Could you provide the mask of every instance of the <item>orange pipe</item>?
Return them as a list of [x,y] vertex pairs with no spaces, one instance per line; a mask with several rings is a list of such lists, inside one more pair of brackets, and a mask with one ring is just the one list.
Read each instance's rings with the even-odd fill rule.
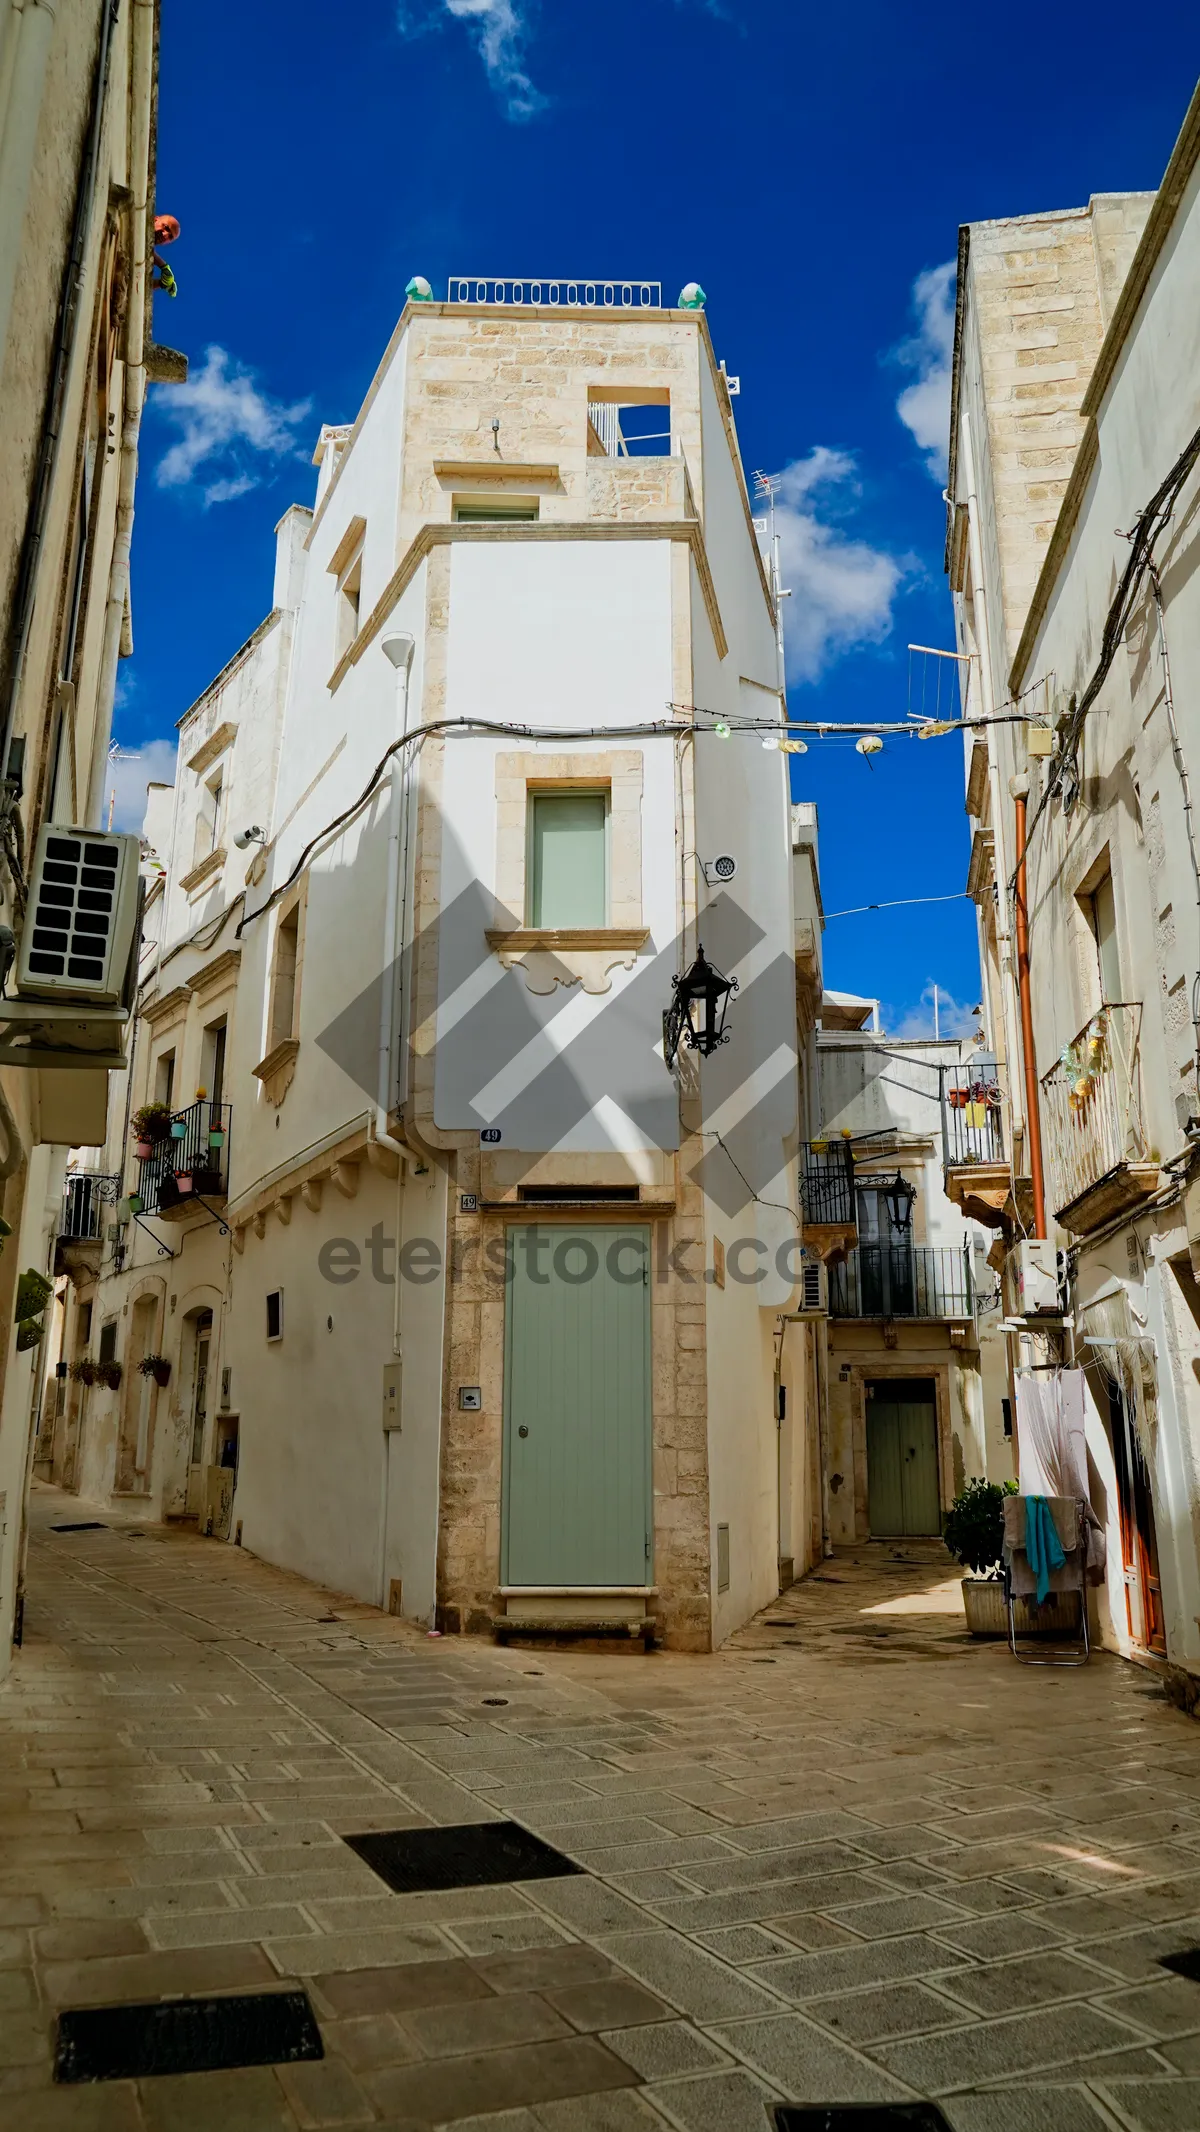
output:
[[1033,1202],[1033,1235],[1038,1238],[1046,1238],[1045,1191],[1038,1088],[1031,1002],[1026,860],[1027,826],[1027,797],[1023,792],[1014,796],[1017,857],[1016,861],[1015,926],[1018,986],[1024,1071],[1028,1150]]

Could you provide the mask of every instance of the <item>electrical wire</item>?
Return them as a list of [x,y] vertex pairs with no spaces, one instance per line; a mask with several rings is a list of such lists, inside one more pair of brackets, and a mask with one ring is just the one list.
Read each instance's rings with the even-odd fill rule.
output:
[[[1025,842],[1026,853],[1036,826],[1053,799],[1060,798],[1069,812],[1078,786],[1077,757],[1084,725],[1110,671],[1153,564],[1153,546],[1169,522],[1180,492],[1200,457],[1200,429],[1196,430],[1129,532],[1130,554],[1103,625],[1100,654],[1086,687],[1071,708],[1056,761],[1028,825]],[[1016,894],[1016,871],[1008,883],[1010,893]]]
[[870,904],[822,914],[827,922],[832,919],[892,908],[944,903],[948,901],[969,900],[968,890],[943,895],[908,898]]

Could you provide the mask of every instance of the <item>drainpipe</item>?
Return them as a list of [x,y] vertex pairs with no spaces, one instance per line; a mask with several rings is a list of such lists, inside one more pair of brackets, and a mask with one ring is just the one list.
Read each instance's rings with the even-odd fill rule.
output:
[[[373,1138],[403,1159],[410,1151],[388,1132],[394,1047],[397,1033],[395,1011],[397,958],[403,956],[407,914],[407,827],[409,786],[407,752],[400,748],[391,762],[387,882],[385,898],[376,1113]],[[398,688],[397,740],[403,741],[408,733],[408,681],[415,644],[411,634],[393,631],[382,638],[381,648],[396,672]]]
[[146,383],[144,363],[148,273],[147,238],[151,211],[150,137],[153,99],[155,0],[132,0],[130,31],[130,106],[127,167],[134,198],[130,213],[131,267],[126,328],[123,389],[123,420],[116,515],[84,819],[90,826],[99,824],[103,798],[104,768],[110,739],[117,670],[129,601],[131,548],[139,438]]
[[[1014,1068],[1019,1047],[1013,1009],[1013,961],[1006,886],[1009,875],[1002,789],[995,748],[988,734],[988,745],[991,829],[993,834],[995,874],[999,887],[996,915],[1001,984],[1001,1016],[1009,1068],[1009,1104],[1013,1138],[1023,1129],[1022,1106]],[[964,409],[959,420],[959,458],[967,491],[968,537],[982,714],[988,721],[995,716],[989,618],[984,573],[970,416]]]
[[1019,995],[1030,1172],[1033,1198],[1033,1235],[1039,1239],[1047,1236],[1042,1151],[1031,997],[1028,924],[1026,855],[1027,839],[1027,805],[1030,780],[1026,773],[1010,779],[1010,792],[1015,805],[1016,877],[1015,911],[1018,991]]

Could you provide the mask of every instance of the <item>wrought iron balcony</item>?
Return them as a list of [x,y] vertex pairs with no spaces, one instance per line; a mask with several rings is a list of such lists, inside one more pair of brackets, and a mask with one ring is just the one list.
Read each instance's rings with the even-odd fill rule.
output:
[[106,1217],[104,1207],[115,1205],[120,1189],[120,1175],[76,1170],[68,1175],[65,1181],[57,1231],[57,1239],[63,1243],[97,1243],[103,1240]]
[[865,1243],[850,1251],[844,1261],[829,1268],[829,1309],[834,1318],[891,1318],[964,1321],[973,1319],[975,1312],[974,1286],[968,1248],[925,1246],[902,1242],[889,1244]]
[[965,1063],[941,1069],[941,1114],[946,1195],[969,1216],[992,1226],[1000,1226],[1012,1193],[1011,1147],[1009,1143],[1007,1093],[992,1055],[983,1052]]
[[1140,1054],[1141,1003],[1106,1002],[1065,1049],[1055,1066],[1042,1077],[1043,1115],[1054,1210],[1063,1227],[1077,1234],[1089,1232],[1156,1192],[1160,1179],[1159,1164],[1152,1151],[1144,1119]]
[[228,1140],[232,1106],[200,1100],[173,1115],[169,1137],[155,1143],[152,1154],[139,1162],[136,1190],[147,1213],[175,1219],[183,1218],[193,1205],[225,1200],[228,1186]]
[[852,1242],[857,1232],[854,1160],[850,1141],[840,1138],[803,1143],[800,1150],[800,1185],[805,1237],[819,1250],[823,1235],[836,1236],[843,1243]]

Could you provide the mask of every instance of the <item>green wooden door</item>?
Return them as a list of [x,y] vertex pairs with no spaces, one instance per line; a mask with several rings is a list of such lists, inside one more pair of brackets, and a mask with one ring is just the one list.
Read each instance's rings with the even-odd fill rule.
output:
[[934,1386],[930,1380],[881,1380],[867,1387],[866,1422],[870,1533],[873,1537],[936,1536],[941,1530],[941,1518]]
[[642,1225],[607,1225],[525,1227],[510,1231],[506,1326],[502,1577],[515,1585],[640,1585],[650,1581],[651,1453],[649,1230]]

